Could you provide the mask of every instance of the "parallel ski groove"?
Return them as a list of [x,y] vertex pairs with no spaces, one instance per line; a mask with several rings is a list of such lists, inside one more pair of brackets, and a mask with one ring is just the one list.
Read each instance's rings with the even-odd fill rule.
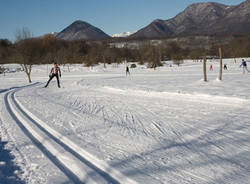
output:
[[34,135],[23,125],[23,121],[22,123],[20,119],[19,121],[20,116],[18,115],[16,115],[16,113],[8,99],[11,92],[8,92],[5,96],[4,98],[6,107],[11,116],[15,121],[20,128],[29,139],[33,142],[36,147],[42,151],[44,155],[52,161],[67,177],[75,183],[82,183],[76,175],[62,163],[45,147],[42,143],[38,141]]
[[[15,98],[15,93],[19,90],[15,90],[10,92],[5,95],[5,100],[6,106],[11,115],[16,121],[20,127],[31,140],[36,143],[39,148],[43,148],[43,152],[54,162],[58,162],[54,164],[56,165],[75,183],[82,183],[77,176],[73,172],[66,168],[61,162],[57,160],[53,160],[54,156],[42,145],[29,131],[23,124],[20,120],[21,116],[19,117],[18,113],[15,109],[10,102],[10,98],[12,100],[16,107],[19,111],[42,131],[51,139],[61,146],[67,151],[87,166],[95,171],[110,183],[136,183],[136,182],[128,178],[112,168],[109,167],[107,163],[96,158],[78,146],[73,142],[50,127],[45,123],[35,116],[29,111]],[[46,153],[46,151],[49,152],[50,153]]]

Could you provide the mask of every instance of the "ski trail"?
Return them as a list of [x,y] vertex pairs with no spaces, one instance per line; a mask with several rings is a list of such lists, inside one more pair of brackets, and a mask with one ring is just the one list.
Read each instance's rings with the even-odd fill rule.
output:
[[42,152],[60,169],[65,175],[75,183],[83,183],[66,165],[68,165],[62,160],[65,160],[64,155],[59,153],[49,141],[38,133],[32,127],[18,111],[14,106],[10,98],[11,92],[5,95],[5,101],[6,107],[8,111],[12,117],[16,122],[21,129]]
[[[75,183],[87,183],[85,182],[95,183],[95,181],[91,179],[89,175],[92,177],[102,183],[136,183],[136,182],[126,177],[116,170],[112,169],[107,163],[98,159],[84,150],[78,146],[73,142],[50,127],[45,123],[35,116],[29,111],[15,98],[15,94],[18,90],[13,91],[9,92],[5,95],[5,101],[6,107],[8,111],[19,126],[24,132],[45,155],[49,158]],[[89,172],[85,172],[87,167]],[[80,160],[81,164],[78,164]],[[80,166],[84,164],[84,167]]]
[[[147,102],[156,99],[147,98],[145,102],[141,103],[141,99],[136,100],[131,97],[132,101],[126,97],[125,98],[120,95],[115,98],[113,94],[112,100],[107,100],[107,98],[101,103],[96,100],[88,100],[87,97],[82,105],[80,101],[75,100],[72,106],[76,106],[77,111],[77,107],[81,107],[80,112],[83,105],[84,116],[89,116],[94,117],[97,119],[103,119],[104,124],[106,122],[108,129],[108,133],[114,127],[119,127],[121,133],[132,138],[139,138],[138,134],[147,137],[154,138],[157,142],[157,138],[160,142],[164,136],[169,136],[173,137],[176,141],[182,145],[186,146],[182,148],[183,152],[188,152],[197,155],[201,158],[208,158],[212,161],[221,160],[226,160],[221,157],[216,157],[198,148],[195,143],[190,142],[190,136],[186,137],[182,133],[178,131],[177,125],[184,127],[187,129],[195,129],[197,125],[193,125],[184,121],[175,121],[175,126],[170,123],[166,122],[165,116],[161,117],[162,116],[158,114],[153,110],[167,104],[162,103],[155,104]],[[169,168],[171,171],[173,176],[181,178],[182,180],[186,180],[186,178],[195,178],[198,182],[210,183],[215,180],[211,175],[207,175],[200,173],[196,171],[188,170],[187,168],[183,169],[179,169],[174,167]],[[202,142],[202,141],[219,148],[220,146],[215,143],[209,141],[209,137],[205,137],[204,140],[198,136],[200,134],[197,133],[197,140]],[[204,134],[204,135],[208,135],[210,130],[217,127],[209,126],[205,127],[198,131]],[[67,108],[66,104],[57,104]],[[122,152],[126,153],[126,148]],[[216,135],[220,133],[215,131]],[[222,154],[218,152],[214,152],[217,154]],[[238,105],[235,107],[234,105],[232,108],[238,107]],[[99,113],[99,109],[101,109],[101,113]],[[149,103],[148,105],[141,105]],[[103,108],[103,106],[104,106],[109,108]],[[233,163],[230,165],[237,165]],[[202,125],[198,126],[202,128]],[[220,104],[214,104],[217,105],[222,105]],[[98,105],[98,103],[103,105]]]
[[26,87],[34,86],[40,84],[40,82],[37,82],[35,83],[23,86],[18,86],[5,89],[0,89],[0,93],[4,93],[10,91],[14,89],[20,89]]

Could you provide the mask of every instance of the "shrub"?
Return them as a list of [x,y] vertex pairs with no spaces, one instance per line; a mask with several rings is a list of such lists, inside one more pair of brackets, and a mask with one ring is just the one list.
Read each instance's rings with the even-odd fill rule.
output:
[[131,63],[130,68],[136,68],[137,67],[136,64],[132,64]]

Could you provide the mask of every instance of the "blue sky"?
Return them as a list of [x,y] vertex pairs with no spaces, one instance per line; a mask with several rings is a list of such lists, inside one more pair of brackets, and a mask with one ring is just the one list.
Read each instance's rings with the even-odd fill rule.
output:
[[[209,2],[204,0],[0,0],[0,38],[5,38],[15,41],[15,34],[16,30],[26,27],[32,32],[33,36],[38,36],[52,32],[59,32],[76,20],[83,20],[101,29],[106,33],[110,35],[127,31],[133,32],[138,30],[147,25],[155,19],[159,18],[165,20],[173,17],[185,9],[190,4],[198,2]],[[214,2],[230,5],[237,5],[245,0],[214,0]]]

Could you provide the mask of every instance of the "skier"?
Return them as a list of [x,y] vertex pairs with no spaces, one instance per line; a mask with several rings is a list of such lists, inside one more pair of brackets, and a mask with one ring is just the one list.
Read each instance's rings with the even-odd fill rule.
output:
[[243,59],[242,58],[242,62],[240,66],[241,67],[243,67],[243,74],[245,74],[245,69],[249,74],[249,70],[248,70],[246,61]]
[[224,70],[227,70],[227,64],[224,64]]
[[61,78],[61,71],[56,62],[55,61],[54,66],[51,70],[50,74],[49,75],[50,78],[47,83],[44,87],[46,88],[50,82],[55,76],[57,79],[58,88],[60,88],[60,86],[59,75]]
[[213,71],[213,65],[211,63],[210,68],[210,69],[208,70]]
[[129,67],[127,65],[126,67],[126,76],[129,74],[130,75]]

